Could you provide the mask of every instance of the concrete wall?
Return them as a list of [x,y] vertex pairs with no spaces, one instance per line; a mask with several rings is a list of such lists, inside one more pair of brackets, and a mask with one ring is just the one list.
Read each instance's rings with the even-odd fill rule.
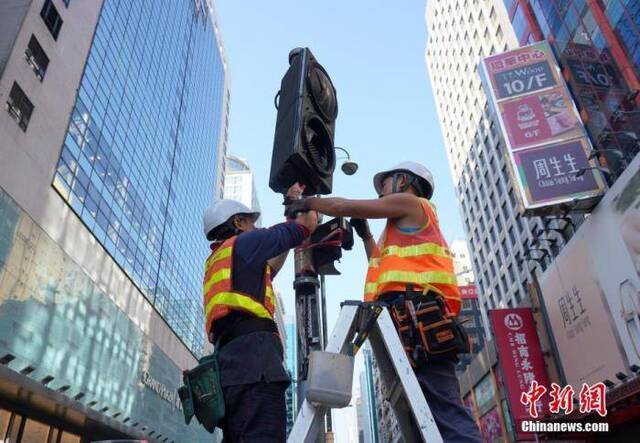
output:
[[0,4],[0,77],[3,72],[8,60],[18,33],[31,3],[31,0],[3,0]]
[[[61,0],[52,0],[64,20],[57,42],[53,39],[40,16],[43,0],[31,3],[0,82],[0,101],[4,103],[14,81],[18,82],[34,105],[34,110],[26,134],[5,111],[0,112],[0,185],[46,234],[51,237],[74,262],[80,265],[100,291],[108,295],[118,308],[173,361],[181,368],[194,367],[196,360],[117,264],[110,257],[51,186],[53,176],[84,67],[102,5],[102,0],[72,1],[67,9]],[[33,33],[51,60],[43,82],[37,79],[24,59],[23,53]]]

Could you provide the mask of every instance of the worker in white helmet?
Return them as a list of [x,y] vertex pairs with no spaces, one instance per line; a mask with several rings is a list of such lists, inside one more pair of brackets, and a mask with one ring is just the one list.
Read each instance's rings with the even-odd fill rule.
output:
[[[452,256],[440,230],[435,207],[430,201],[435,188],[432,173],[420,163],[407,161],[374,175],[373,184],[379,198],[370,200],[351,200],[340,198],[305,198],[295,203],[292,211],[314,210],[330,216],[350,216],[352,225],[363,241],[369,262],[364,294],[365,301],[386,301],[392,306],[391,313],[398,330],[409,331],[399,334],[441,433],[445,441],[481,441],[480,433],[472,417],[462,404],[455,369],[458,353],[470,351],[468,337],[456,318],[461,309],[461,300],[453,268]],[[374,240],[366,220],[387,218],[387,224],[377,244]]]
[[[283,349],[274,318],[276,301],[271,284],[271,279],[283,263],[288,250],[299,245],[317,227],[317,213],[311,211],[266,229],[257,229],[255,223],[260,215],[239,202],[231,200],[218,200],[204,214],[204,234],[211,243],[211,253],[205,264],[204,295],[206,326],[210,341],[216,345],[225,409],[225,418],[222,424],[225,442],[242,442],[249,441],[282,442],[286,440],[286,413],[285,392],[290,380],[283,365]],[[302,188],[295,186],[290,189],[288,197],[297,198],[302,192]]]

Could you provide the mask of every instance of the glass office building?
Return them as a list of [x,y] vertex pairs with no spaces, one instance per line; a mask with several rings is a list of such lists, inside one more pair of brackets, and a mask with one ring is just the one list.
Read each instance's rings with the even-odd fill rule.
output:
[[159,6],[155,1],[108,0],[104,2],[65,137],[53,182],[54,186],[87,227],[193,352],[199,354],[204,344],[201,280],[202,264],[208,251],[201,233],[201,216],[216,191],[217,163],[224,111],[225,87],[223,60],[214,24],[206,2],[190,0],[172,1]]
[[184,370],[197,366],[197,357],[211,348],[205,340],[201,287],[203,262],[209,250],[201,228],[201,215],[215,196],[222,196],[229,96],[226,80],[226,64],[211,0],[93,0],[0,0],[0,96],[5,106],[0,109],[0,377],[0,442],[78,442],[132,438],[153,443],[210,442],[222,439],[219,431],[213,436],[194,420],[186,426],[177,392]]
[[546,38],[551,43],[602,165],[610,171],[610,182],[618,177],[638,152],[640,129],[640,113],[638,92],[640,88],[640,2],[633,0],[505,0],[515,32],[521,45]]

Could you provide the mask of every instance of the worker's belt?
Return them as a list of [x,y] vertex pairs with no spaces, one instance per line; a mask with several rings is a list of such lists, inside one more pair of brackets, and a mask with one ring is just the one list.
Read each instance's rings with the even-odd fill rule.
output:
[[470,343],[467,333],[455,315],[450,312],[442,296],[432,291],[425,293],[409,290],[405,292],[386,293],[381,296],[381,300],[388,302],[392,318],[402,343],[411,363],[414,367],[420,362],[434,356],[453,357],[457,354],[470,352]]
[[221,333],[217,347],[220,349],[236,338],[250,333],[262,331],[276,333],[277,335],[278,331],[275,321],[269,319],[255,317],[257,318],[248,318],[240,320],[234,323],[228,328]]

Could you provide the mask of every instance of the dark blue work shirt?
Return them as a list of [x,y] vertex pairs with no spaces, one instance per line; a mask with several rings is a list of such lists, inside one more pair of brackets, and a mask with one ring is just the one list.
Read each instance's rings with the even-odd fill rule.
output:
[[[299,245],[309,233],[306,228],[294,222],[286,222],[264,229],[258,229],[240,234],[236,240],[234,248],[232,282],[234,290],[258,297],[264,294],[265,269],[267,261]],[[218,359],[220,365],[222,386],[228,386],[255,383],[260,381],[273,382],[289,382],[289,378],[283,364],[283,348],[279,335],[269,332],[259,331],[237,337],[219,350]],[[215,339],[233,324],[249,317],[244,313],[234,311],[214,323],[213,331]]]

